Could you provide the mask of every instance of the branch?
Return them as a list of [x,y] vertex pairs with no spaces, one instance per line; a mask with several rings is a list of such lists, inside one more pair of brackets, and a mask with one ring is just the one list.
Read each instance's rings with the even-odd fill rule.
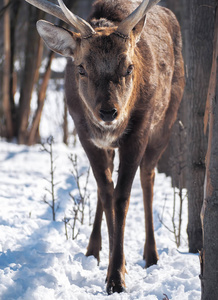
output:
[[158,214],[158,218],[161,224],[170,232],[174,234],[174,231],[172,230],[165,224],[164,223],[161,219],[159,215]]

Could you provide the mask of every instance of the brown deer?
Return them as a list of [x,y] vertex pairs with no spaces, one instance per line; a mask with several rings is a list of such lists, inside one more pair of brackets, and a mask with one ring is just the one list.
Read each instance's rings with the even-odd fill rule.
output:
[[[128,208],[131,188],[136,171],[140,167],[141,183],[144,201],[146,238],[144,249],[144,257],[147,267],[157,263],[158,255],[155,242],[152,211],[154,175],[154,169],[168,142],[171,128],[176,118],[178,108],[183,94],[184,84],[184,73],[180,27],[173,13],[167,9],[156,5],[160,0],[143,0],[140,5],[128,0],[97,0],[93,6],[93,11],[88,22],[75,15],[59,0],[59,6],[43,0],[34,1],[26,0],[30,3],[68,23],[76,29],[78,33],[62,28],[41,20],[37,22],[37,30],[49,48],[62,55],[69,58],[66,70],[66,97],[70,113],[73,119],[82,145],[89,159],[98,187],[98,200],[96,214],[92,232],[87,250],[87,255],[94,255],[99,262],[99,252],[101,248],[101,235],[100,231],[103,211],[106,216],[109,238],[109,264],[107,276],[107,293],[120,292],[125,291],[125,261],[123,247],[125,220]],[[114,148],[118,148],[120,161],[117,182],[115,188],[112,179]]]

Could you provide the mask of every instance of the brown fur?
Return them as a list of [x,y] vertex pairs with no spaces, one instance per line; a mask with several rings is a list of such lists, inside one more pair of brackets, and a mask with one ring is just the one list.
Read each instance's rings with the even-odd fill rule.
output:
[[[146,240],[144,250],[144,256],[147,266],[157,263],[158,257],[154,235],[152,209],[154,173],[154,169],[160,157],[167,145],[171,128],[175,120],[184,89],[184,78],[183,61],[181,51],[181,37],[179,25],[174,15],[167,9],[156,5],[147,13],[145,26],[143,30],[144,18],[135,27],[132,31],[129,38],[124,38],[117,30],[118,24],[134,10],[137,4],[125,0],[98,0],[94,5],[93,12],[89,21],[97,33],[91,37],[83,38],[78,34],[63,31],[65,47],[64,55],[74,57],[74,62],[69,58],[66,70],[66,97],[70,113],[74,121],[81,143],[89,158],[98,187],[98,202],[95,220],[86,255],[94,255],[99,261],[99,252],[101,248],[101,236],[100,229],[103,210],[106,216],[110,247],[109,265],[107,277],[107,289],[108,293],[124,291],[125,285],[125,260],[123,250],[124,229],[132,183],[137,169],[140,165],[146,222]],[[117,184],[115,188],[112,179],[114,148],[119,148],[120,162]],[[113,109],[117,109],[117,116],[114,121],[102,122],[100,111],[107,112]],[[61,41],[57,41],[54,50],[63,54],[63,50],[59,46]],[[126,75],[130,65],[135,65],[132,74]],[[85,73],[80,75],[81,68]],[[49,34],[54,31],[49,29]]]

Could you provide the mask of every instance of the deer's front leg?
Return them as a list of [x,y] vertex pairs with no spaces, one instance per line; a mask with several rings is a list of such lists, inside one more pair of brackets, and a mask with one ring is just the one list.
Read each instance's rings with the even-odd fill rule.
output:
[[[113,247],[112,256],[110,260],[108,271],[107,282],[107,291],[109,295],[115,292],[119,293],[125,291],[125,261],[123,245],[124,243],[124,232],[126,217],[129,205],[130,194],[133,180],[135,176],[136,171],[139,165],[145,149],[146,139],[143,144],[132,146],[135,144],[130,142],[129,146],[120,149],[120,162],[117,185],[114,192],[113,206],[114,210],[114,226]],[[131,150],[128,153],[127,149]]]
[[97,148],[86,140],[84,143],[82,139],[84,149],[85,149],[88,157],[97,183],[98,189],[98,200],[96,213],[92,231],[87,249],[86,256],[94,255],[97,259],[99,264],[100,259],[99,252],[101,249],[101,226],[103,211],[105,212],[108,230],[109,240],[110,254],[112,253],[113,233],[113,227],[114,219],[112,203],[113,196],[114,192],[114,188],[112,178],[113,165],[114,151],[108,151],[101,149]]

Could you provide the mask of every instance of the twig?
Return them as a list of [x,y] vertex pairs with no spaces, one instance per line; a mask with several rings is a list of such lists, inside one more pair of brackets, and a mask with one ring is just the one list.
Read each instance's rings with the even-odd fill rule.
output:
[[73,220],[71,224],[69,223],[70,228],[71,226],[72,232],[72,239],[76,239],[80,231],[79,228],[77,232],[75,234],[78,221],[82,226],[84,223],[85,213],[85,209],[88,204],[89,208],[89,224],[91,224],[91,218],[90,199],[88,191],[88,184],[90,172],[90,166],[86,172],[86,174],[85,185],[83,188],[81,185],[81,178],[85,173],[81,173],[79,172],[77,155],[75,155],[71,154],[69,158],[72,163],[72,168],[71,172],[73,176],[77,186],[77,192],[78,192],[77,196],[75,196],[71,193],[70,192],[70,196],[74,203],[72,213],[73,217],[72,220]]
[[44,202],[49,205],[50,208],[51,206],[52,212],[53,221],[55,221],[56,217],[55,215],[58,208],[57,206],[56,208],[56,203],[57,199],[55,197],[55,186],[59,183],[55,183],[54,180],[54,175],[56,168],[54,165],[56,158],[53,157],[53,146],[54,140],[52,136],[51,136],[47,139],[47,143],[49,147],[49,149],[44,145],[46,144],[42,144],[42,151],[43,151],[49,154],[50,158],[50,180],[46,179],[50,184],[50,189],[46,188],[45,190],[51,195],[51,203],[47,201],[46,196],[43,197]]
[[70,218],[64,217],[63,221],[65,226],[65,232],[66,238],[68,241],[68,235],[67,226],[70,220]]

